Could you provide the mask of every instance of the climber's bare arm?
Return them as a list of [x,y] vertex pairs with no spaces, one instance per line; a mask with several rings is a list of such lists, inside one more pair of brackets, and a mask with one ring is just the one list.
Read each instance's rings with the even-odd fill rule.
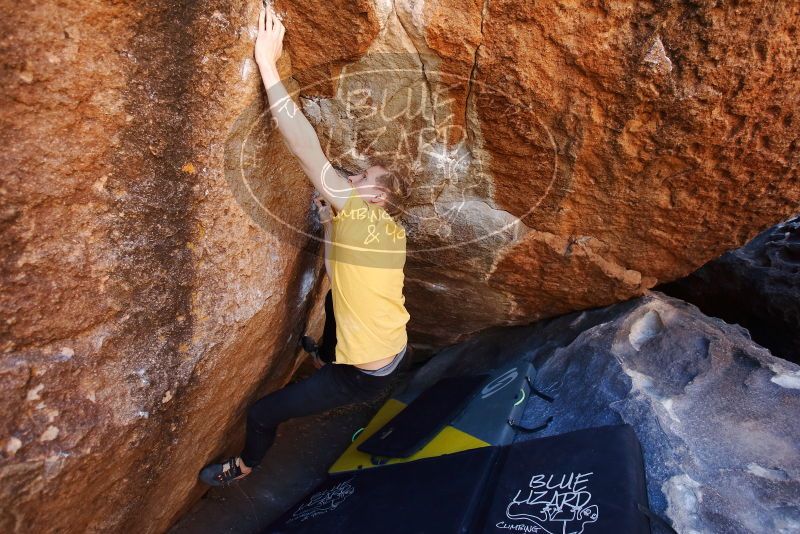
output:
[[262,9],[259,15],[259,27],[255,50],[255,56],[268,97],[271,112],[290,151],[299,159],[305,173],[322,196],[337,210],[342,210],[351,190],[350,183],[333,168],[322,150],[319,140],[314,129],[289,95],[280,78],[276,63],[282,52],[282,42],[285,28],[270,6],[266,9]]

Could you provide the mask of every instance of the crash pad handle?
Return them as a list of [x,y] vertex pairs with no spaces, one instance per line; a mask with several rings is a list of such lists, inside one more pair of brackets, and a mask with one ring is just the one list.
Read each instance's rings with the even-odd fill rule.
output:
[[537,426],[533,427],[528,427],[513,419],[508,419],[508,424],[513,428],[517,430],[522,432],[531,433],[538,432],[547,428],[554,418],[550,415],[544,422]]
[[526,380],[529,386],[530,393],[535,395],[540,398],[550,403],[554,402],[554,398],[538,390],[533,384],[529,376],[526,375]]

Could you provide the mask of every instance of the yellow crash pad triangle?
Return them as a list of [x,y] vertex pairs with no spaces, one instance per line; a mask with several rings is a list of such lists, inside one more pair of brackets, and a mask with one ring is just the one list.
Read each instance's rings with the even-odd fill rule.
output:
[[[334,473],[380,466],[372,464],[371,455],[357,450],[358,446],[382,427],[405,408],[406,404],[396,399],[390,398],[381,408],[365,428],[331,467],[328,472]],[[490,444],[452,426],[447,426],[419,451],[408,458],[389,458],[383,465],[408,462],[477,448],[490,446]]]

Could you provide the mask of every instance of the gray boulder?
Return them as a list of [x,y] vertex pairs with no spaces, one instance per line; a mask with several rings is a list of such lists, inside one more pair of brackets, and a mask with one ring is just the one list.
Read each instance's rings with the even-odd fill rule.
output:
[[537,366],[536,387],[556,398],[552,405],[534,396],[528,403],[523,422],[533,427],[552,414],[554,420],[545,430],[533,435],[520,435],[517,439],[530,439],[608,424],[628,423],[634,426],[644,451],[651,508],[671,522],[679,533],[795,533],[800,531],[800,367],[775,356],[751,340],[746,329],[703,315],[695,306],[653,291],[645,297],[604,308],[571,314],[530,326],[496,329],[445,350],[431,360],[416,379],[431,381],[440,376],[492,366],[524,356],[533,360]]
[[800,215],[768,229],[757,236],[746,245],[709,262],[693,273],[679,280],[659,286],[658,290],[697,305],[704,313],[740,324],[748,329],[755,341],[771,350],[774,354],[800,364]]

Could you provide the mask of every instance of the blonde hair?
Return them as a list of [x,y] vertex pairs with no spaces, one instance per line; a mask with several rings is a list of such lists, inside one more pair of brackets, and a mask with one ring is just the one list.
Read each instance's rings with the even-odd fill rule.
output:
[[410,198],[411,186],[416,179],[415,175],[410,167],[404,163],[400,163],[387,157],[379,156],[373,156],[369,157],[369,166],[380,166],[388,172],[376,178],[376,183],[382,187],[385,191],[386,196],[383,208],[394,218],[398,217],[403,212],[407,202]]

